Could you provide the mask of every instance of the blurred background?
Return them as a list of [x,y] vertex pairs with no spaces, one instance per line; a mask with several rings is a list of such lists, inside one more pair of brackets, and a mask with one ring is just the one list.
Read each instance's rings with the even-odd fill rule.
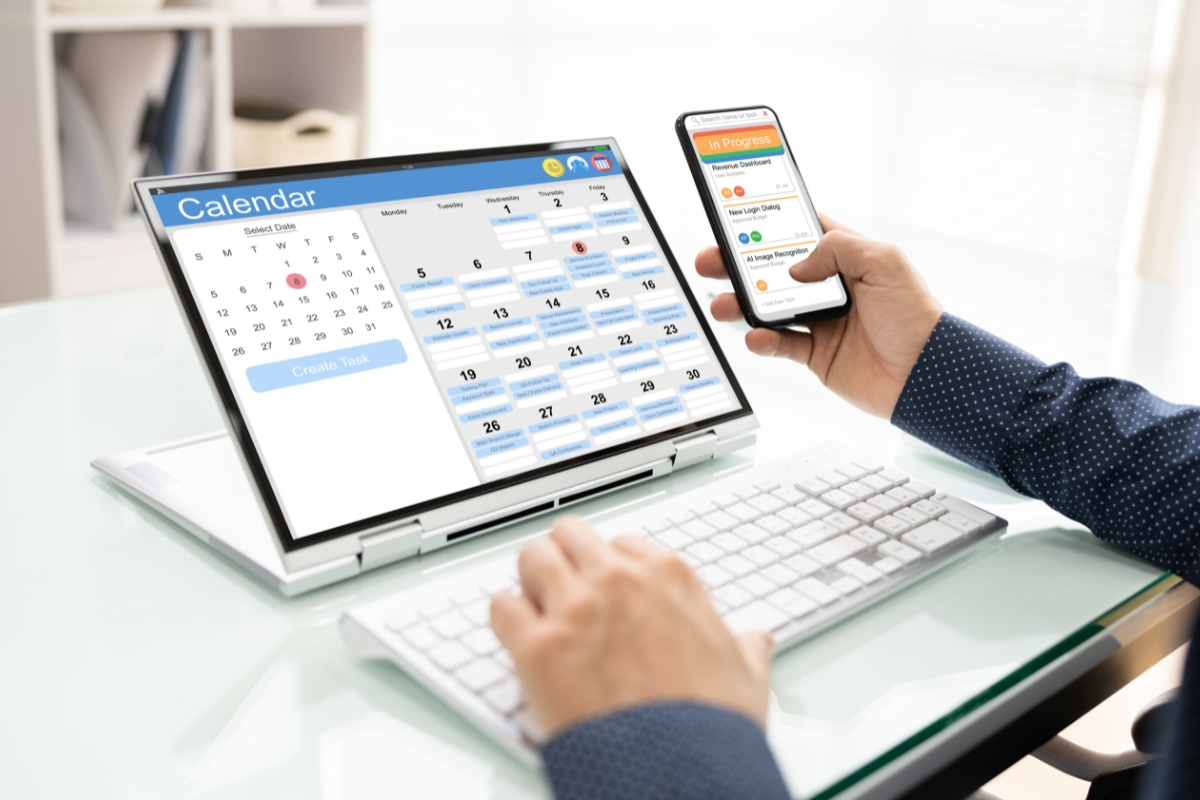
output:
[[[818,208],[866,234],[901,244],[948,308],[1050,360],[1071,360],[1083,374],[1117,374],[1141,380],[1173,401],[1200,401],[1200,318],[1190,311],[1200,297],[1200,13],[1183,0],[972,0],[855,0],[837,3],[761,2],[744,22],[724,3],[665,4],[616,0],[607,3],[505,2],[318,4],[312,0],[226,0],[160,7],[160,0],[5,0],[2,95],[5,126],[0,302],[87,293],[162,281],[149,240],[130,212],[126,182],[137,175],[364,155],[384,155],[609,135],[617,137],[680,263],[713,240],[671,126],[681,111],[764,103],[777,109]],[[693,279],[702,294],[719,289]]]

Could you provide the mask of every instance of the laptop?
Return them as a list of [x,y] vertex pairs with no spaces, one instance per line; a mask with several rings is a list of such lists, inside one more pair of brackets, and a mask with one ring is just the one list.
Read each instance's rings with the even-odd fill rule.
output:
[[752,444],[758,423],[614,139],[600,139],[137,180],[134,193],[222,413],[228,430],[98,458],[94,468],[284,594],[297,594],[694,464]]

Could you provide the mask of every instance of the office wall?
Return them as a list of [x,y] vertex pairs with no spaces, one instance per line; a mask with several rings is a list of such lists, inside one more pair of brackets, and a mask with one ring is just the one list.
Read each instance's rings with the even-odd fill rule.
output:
[[[602,4],[502,1],[422,5],[379,3],[375,6],[372,140],[375,153],[396,153],[603,135],[617,136],[681,262],[712,240],[673,132],[673,118],[687,110],[767,102],[780,113],[818,208],[867,234],[900,243],[949,310],[977,321],[1049,360],[1071,360],[1083,373],[1138,373],[1139,352],[1129,353],[1129,343],[1161,350],[1179,335],[1173,322],[1135,337],[1162,301],[1150,298],[1138,317],[1128,279],[1140,231],[1139,189],[1158,130],[1154,122],[1155,59],[1172,39],[1178,2],[1060,0],[763,2],[750,7],[700,0],[685,5],[625,1]],[[1143,379],[1181,399],[1200,401],[1200,382],[1168,366]],[[1198,165],[1193,212],[1200,223],[1200,169]]]

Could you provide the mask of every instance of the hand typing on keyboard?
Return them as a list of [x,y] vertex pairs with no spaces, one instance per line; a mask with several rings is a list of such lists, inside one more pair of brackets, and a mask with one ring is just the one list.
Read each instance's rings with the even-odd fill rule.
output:
[[662,700],[696,701],[735,710],[764,726],[768,699],[768,669],[772,652],[771,634],[756,631],[735,638],[714,609],[703,583],[683,560],[666,548],[634,536],[620,536],[609,543],[600,538],[587,523],[573,516],[558,519],[550,535],[527,546],[519,558],[520,594],[497,594],[491,604],[492,624],[498,638],[511,655],[531,710],[547,736],[575,723],[619,709]]
[[[846,317],[810,324],[810,332],[756,328],[745,334],[747,348],[760,355],[788,358],[806,365],[830,389],[859,408],[879,417],[890,418],[909,374],[942,314],[941,306],[904,254],[893,245],[869,240],[821,214],[820,220],[827,233],[809,257],[791,268],[791,276],[801,282],[816,282],[842,273],[854,303]],[[713,246],[697,255],[696,269],[704,278],[729,279],[720,251]],[[737,321],[743,318],[735,295],[727,292],[713,299],[710,313],[719,321]]]

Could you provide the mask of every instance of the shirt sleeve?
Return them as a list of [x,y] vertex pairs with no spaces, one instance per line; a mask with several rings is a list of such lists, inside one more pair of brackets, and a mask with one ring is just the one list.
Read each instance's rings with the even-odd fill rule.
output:
[[654,703],[586,721],[557,734],[543,747],[542,760],[556,800],[788,800],[789,793],[761,730],[751,719],[730,711],[695,703]]
[[1084,379],[1065,363],[1047,365],[1026,352],[950,314],[940,320],[907,380],[891,420],[897,427],[967,463],[998,476],[1017,491],[1042,500],[1061,513],[1089,527],[1100,538],[1124,547],[1196,584],[1200,578],[1200,408],[1167,403],[1134,383],[1110,378]]

